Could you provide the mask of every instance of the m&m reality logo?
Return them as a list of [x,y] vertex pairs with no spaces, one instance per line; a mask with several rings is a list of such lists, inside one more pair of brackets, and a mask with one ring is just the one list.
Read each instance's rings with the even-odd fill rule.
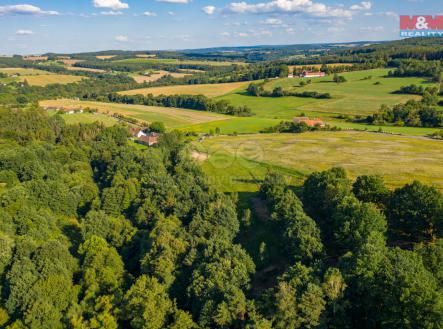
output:
[[429,15],[415,16],[410,16],[404,15],[400,17],[400,37],[443,37],[443,15],[433,16]]

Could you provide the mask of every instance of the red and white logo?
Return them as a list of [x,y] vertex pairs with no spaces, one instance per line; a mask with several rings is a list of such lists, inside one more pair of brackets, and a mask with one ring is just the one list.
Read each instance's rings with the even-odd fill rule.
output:
[[443,36],[443,15],[431,16],[433,15],[410,16],[404,15],[400,17],[400,31],[401,36],[405,37],[424,36]]

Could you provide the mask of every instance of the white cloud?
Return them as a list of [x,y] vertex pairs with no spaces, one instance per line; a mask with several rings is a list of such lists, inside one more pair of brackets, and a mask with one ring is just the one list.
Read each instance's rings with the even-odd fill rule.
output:
[[247,32],[236,32],[235,31],[234,36],[242,38],[252,37],[271,36],[272,36],[272,32],[271,32],[267,30],[262,30],[258,31],[254,30],[250,30]]
[[153,17],[157,16],[157,13],[148,11],[147,11],[143,13],[142,16]]
[[232,36],[231,35],[231,33],[229,32],[224,32],[220,33],[221,36],[226,37]]
[[118,35],[120,36],[116,36],[115,39],[116,41],[121,42],[128,42],[129,40],[129,38],[128,37],[123,35]]
[[215,13],[216,9],[216,7],[214,6],[206,6],[202,8],[202,11],[208,15],[211,15]]
[[101,15],[106,16],[119,16],[124,14],[120,11],[104,11],[100,13]]
[[332,26],[334,27],[331,27],[327,28],[327,31],[332,33],[336,33],[341,32],[345,30],[344,27]]
[[235,13],[270,13],[274,12],[289,13],[299,13],[317,17],[351,17],[353,12],[339,7],[330,7],[322,3],[316,3],[311,0],[272,0],[274,1],[250,4],[244,1],[242,2],[236,2],[229,4],[228,11]]
[[399,18],[399,15],[397,13],[390,11],[386,11],[388,12],[379,13],[382,15],[395,18]]
[[352,10],[370,10],[372,7],[372,3],[368,1],[364,1],[359,4],[352,5],[350,8]]
[[367,27],[361,27],[360,29],[361,31],[374,32],[379,32],[384,30],[384,27],[382,26],[369,26]]
[[282,20],[275,18],[269,18],[262,22],[263,24],[275,26],[280,25],[283,23]]
[[168,15],[173,16],[177,15],[176,14],[175,12],[171,11],[170,12],[169,10]]
[[17,5],[0,6],[0,16],[9,14],[12,15],[57,15],[60,14],[56,11],[45,11],[35,6],[27,4],[20,4],[18,5]]
[[33,35],[35,33],[31,30],[19,29],[21,30],[17,30],[15,34],[18,35],[25,36],[29,35]]
[[155,0],[158,2],[172,3],[177,4],[187,4],[191,1],[187,0]]
[[108,8],[113,10],[117,10],[128,9],[129,7],[130,6],[126,3],[122,2],[119,0],[93,0],[94,7],[99,8]]

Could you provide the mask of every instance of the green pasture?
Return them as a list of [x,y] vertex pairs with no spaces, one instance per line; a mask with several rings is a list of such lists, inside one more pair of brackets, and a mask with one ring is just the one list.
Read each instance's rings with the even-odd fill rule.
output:
[[261,181],[268,171],[278,171],[294,179],[294,183],[300,183],[306,176],[315,171],[324,170],[334,166],[344,167],[352,177],[368,174],[377,174],[382,176],[390,187],[398,187],[416,179],[428,184],[433,184],[443,191],[443,141],[433,140],[420,137],[411,137],[365,132],[343,131],[341,132],[312,132],[301,134],[271,134],[211,137],[202,142],[193,143],[196,151],[206,155],[206,159],[202,164],[203,168],[213,182],[226,192],[234,191],[253,192],[257,190]]
[[241,134],[246,133],[257,133],[265,129],[276,125],[282,121],[268,118],[250,117],[234,117],[230,116],[228,120],[207,122],[195,125],[189,125],[181,128],[181,130],[186,131],[190,131],[200,133],[208,133],[217,129],[215,128],[219,128],[221,134],[233,134],[237,133]]
[[265,89],[271,90],[279,86],[285,90],[289,90],[298,92],[309,91],[315,91],[321,93],[330,93],[332,98],[315,102],[300,106],[300,110],[316,112],[320,115],[336,114],[353,115],[367,115],[378,111],[383,104],[392,105],[405,102],[411,99],[419,99],[419,96],[410,95],[394,94],[400,87],[412,84],[427,86],[436,86],[427,79],[410,77],[394,78],[387,77],[389,69],[375,69],[373,70],[358,71],[339,74],[346,78],[347,82],[339,84],[332,81],[333,77],[332,75],[321,78],[311,78],[312,83],[301,87],[299,85],[301,81],[306,81],[309,79],[301,79],[297,78],[272,80],[265,85]]

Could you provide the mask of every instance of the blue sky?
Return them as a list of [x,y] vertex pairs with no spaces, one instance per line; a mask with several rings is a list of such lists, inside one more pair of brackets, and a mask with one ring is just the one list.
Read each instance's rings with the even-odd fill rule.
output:
[[442,0],[374,0],[370,1],[346,0],[130,0],[28,0],[21,1],[0,0],[0,54],[35,54],[49,52],[76,52],[115,49],[146,50],[196,48],[219,46],[313,43],[326,42],[344,42],[362,40],[389,40],[398,38],[398,14],[441,14],[443,10]]

